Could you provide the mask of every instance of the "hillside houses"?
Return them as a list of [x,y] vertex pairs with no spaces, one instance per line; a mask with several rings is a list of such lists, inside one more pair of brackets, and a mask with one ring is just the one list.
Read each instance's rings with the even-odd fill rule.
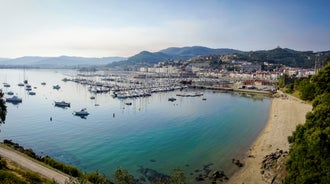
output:
[[[202,56],[194,57],[186,61],[181,61],[161,62],[157,64],[152,67],[141,67],[139,71],[143,73],[157,74],[159,75],[184,76],[184,78],[194,77],[205,78],[222,78],[238,80],[253,80],[257,79],[262,80],[270,80],[274,81],[279,79],[281,75],[285,74],[290,76],[303,77],[307,77],[315,74],[315,71],[312,69],[306,69],[274,66],[268,62],[264,62],[263,66],[255,62],[239,61],[232,60],[228,61],[230,59],[234,57],[234,54],[226,57],[222,56]],[[219,62],[215,66],[214,62]],[[226,60],[226,62],[224,62],[220,59]]]

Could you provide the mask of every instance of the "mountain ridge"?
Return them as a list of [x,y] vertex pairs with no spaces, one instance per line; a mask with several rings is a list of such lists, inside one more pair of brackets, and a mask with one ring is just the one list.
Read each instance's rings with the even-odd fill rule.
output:
[[105,66],[110,67],[120,67],[122,66],[127,67],[128,65],[143,66],[145,65],[150,66],[157,63],[162,61],[173,60],[186,60],[193,57],[197,56],[210,55],[219,55],[223,54],[242,53],[242,51],[232,49],[224,48],[220,48],[216,49],[200,46],[188,46],[186,47],[171,47],[161,50],[157,52],[142,51],[139,53],[130,57],[125,61],[114,62],[107,65]]
[[22,56],[24,57],[20,57],[12,59],[6,59],[4,58],[0,60],[0,65],[5,66],[16,66],[20,67],[24,66],[37,67],[44,67],[48,68],[59,67],[81,67],[92,66],[105,65],[115,61],[119,61],[127,59],[123,57],[105,57],[99,58],[93,57],[89,57],[67,56],[50,57],[32,56]]

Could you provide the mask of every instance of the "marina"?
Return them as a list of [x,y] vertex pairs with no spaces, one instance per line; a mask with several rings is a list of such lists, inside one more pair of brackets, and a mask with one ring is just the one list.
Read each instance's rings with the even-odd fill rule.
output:
[[[201,173],[194,170],[202,170],[203,165],[212,164],[208,167],[213,170],[223,170],[228,176],[237,169],[231,162],[232,157],[240,158],[262,128],[267,120],[270,101],[268,97],[246,96],[234,93],[225,93],[209,90],[191,89],[185,86],[180,86],[179,80],[175,83],[160,78],[145,82],[126,77],[119,77],[114,80],[102,80],[105,76],[89,75],[81,76],[79,72],[72,70],[25,70],[25,74],[30,78],[28,83],[36,94],[32,96],[22,87],[14,85],[4,89],[5,97],[10,97],[5,93],[11,91],[23,100],[18,104],[7,103],[8,109],[6,124],[1,127],[0,139],[10,139],[32,149],[41,155],[49,155],[54,158],[89,172],[97,170],[111,177],[115,169],[119,166],[128,169],[135,177],[141,177],[141,170],[152,169],[162,174],[170,175],[172,169],[178,167],[182,168],[189,181],[193,181]],[[8,85],[18,83],[21,70],[2,70],[0,77],[8,76]],[[106,86],[110,88],[110,92],[94,93],[89,91],[90,85],[99,87]],[[118,94],[139,94],[146,91],[151,95],[134,97],[118,98]],[[55,107],[55,102],[62,102],[69,103],[71,107],[59,108]],[[42,85],[40,80],[46,78],[41,76],[47,76],[46,85]],[[194,97],[183,97],[175,94],[188,94]],[[58,84],[61,88],[56,91],[52,88]],[[72,81],[78,79],[84,83]],[[117,97],[112,96],[117,93]],[[169,101],[172,97],[174,101]],[[95,97],[92,101],[91,96]],[[66,78],[70,80],[61,80]]]

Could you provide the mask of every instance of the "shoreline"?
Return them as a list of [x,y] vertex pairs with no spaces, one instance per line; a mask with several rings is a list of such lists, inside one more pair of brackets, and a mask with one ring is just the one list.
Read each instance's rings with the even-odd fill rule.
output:
[[287,140],[288,136],[292,135],[292,133],[295,129],[297,125],[305,123],[305,117],[306,113],[312,110],[312,104],[307,104],[301,100],[296,98],[292,96],[285,96],[287,97],[276,98],[272,98],[271,105],[267,122],[264,128],[257,137],[255,141],[251,145],[249,149],[245,154],[242,161],[244,164],[244,166],[234,173],[230,178],[227,183],[231,183],[236,184],[245,183],[245,184],[249,183],[253,184],[258,183],[268,183],[263,180],[260,167],[263,160],[265,156],[274,152],[278,149],[285,151],[289,151],[289,144]]

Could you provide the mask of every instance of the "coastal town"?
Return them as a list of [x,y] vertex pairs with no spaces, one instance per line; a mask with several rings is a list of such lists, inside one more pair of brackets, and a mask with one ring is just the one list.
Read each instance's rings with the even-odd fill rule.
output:
[[0,184],[297,184],[330,184],[330,18],[330,1],[240,1],[222,0],[200,1],[121,1],[111,0],[79,1],[1,0],[0,13],[0,133]]

